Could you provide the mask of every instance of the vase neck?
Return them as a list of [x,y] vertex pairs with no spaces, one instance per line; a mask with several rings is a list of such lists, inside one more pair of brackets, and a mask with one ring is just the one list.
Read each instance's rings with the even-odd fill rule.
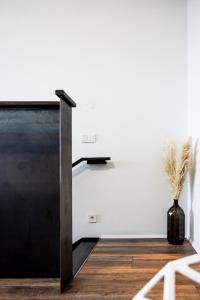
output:
[[178,206],[178,199],[174,199],[174,205],[177,206]]

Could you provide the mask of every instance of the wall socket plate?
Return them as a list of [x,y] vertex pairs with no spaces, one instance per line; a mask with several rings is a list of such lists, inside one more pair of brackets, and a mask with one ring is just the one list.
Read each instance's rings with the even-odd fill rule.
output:
[[95,214],[88,214],[88,223],[97,223],[97,215]]
[[97,139],[97,138],[96,134],[82,134],[81,137],[81,143],[96,143]]

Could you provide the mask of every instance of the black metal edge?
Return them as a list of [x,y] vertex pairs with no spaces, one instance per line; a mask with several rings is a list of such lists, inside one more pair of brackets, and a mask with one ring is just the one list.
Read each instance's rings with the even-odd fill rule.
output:
[[8,107],[12,106],[13,107],[17,107],[19,106],[21,108],[40,106],[57,107],[59,107],[60,102],[58,101],[0,101],[0,107]]
[[[73,249],[73,276],[75,277],[81,269],[85,262],[86,262],[90,255],[94,250],[96,246],[100,239],[99,237],[97,238],[82,238],[78,241],[77,242],[76,248]],[[91,245],[92,243],[94,245]],[[81,248],[78,247],[81,246]],[[89,243],[90,245],[88,245]]]
[[78,240],[72,244],[72,250],[76,250],[74,249],[78,247],[78,245],[80,245],[83,241],[92,242],[97,242],[101,239],[98,237],[90,237],[84,238],[84,237]]
[[85,159],[87,162],[87,164],[107,164],[107,160],[111,160],[111,158],[109,157],[90,157]]
[[87,164],[107,164],[106,160],[107,162],[107,160],[111,160],[111,157],[83,157],[79,159],[72,164],[72,167],[74,167],[84,161],[87,161]]
[[98,160],[111,160],[111,157],[83,157],[84,160],[95,160],[93,161]]
[[83,238],[82,238],[78,240],[72,244],[72,250],[74,250],[83,240]]
[[70,96],[66,94],[64,90],[55,90],[55,92],[56,96],[57,96],[61,99],[65,101],[66,103],[72,107],[76,107],[76,103],[69,97]]
[[60,169],[60,232],[60,288],[61,294],[69,282],[73,278],[72,263],[72,171],[71,167],[72,163],[72,108],[61,98],[60,105]]
[[76,166],[76,165],[81,163],[81,162],[85,159],[81,158],[79,159],[73,163],[72,164],[72,168]]

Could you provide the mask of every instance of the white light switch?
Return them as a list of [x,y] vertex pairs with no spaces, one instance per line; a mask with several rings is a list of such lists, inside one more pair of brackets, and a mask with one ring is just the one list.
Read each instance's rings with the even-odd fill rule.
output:
[[83,134],[81,137],[81,143],[96,143],[97,138],[96,135],[97,134]]

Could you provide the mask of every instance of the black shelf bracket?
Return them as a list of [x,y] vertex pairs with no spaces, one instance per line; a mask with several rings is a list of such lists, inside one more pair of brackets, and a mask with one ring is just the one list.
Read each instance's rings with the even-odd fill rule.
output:
[[72,164],[72,167],[74,167],[84,161],[88,162],[86,163],[89,164],[107,164],[107,161],[112,159],[109,157],[83,157],[79,159]]

